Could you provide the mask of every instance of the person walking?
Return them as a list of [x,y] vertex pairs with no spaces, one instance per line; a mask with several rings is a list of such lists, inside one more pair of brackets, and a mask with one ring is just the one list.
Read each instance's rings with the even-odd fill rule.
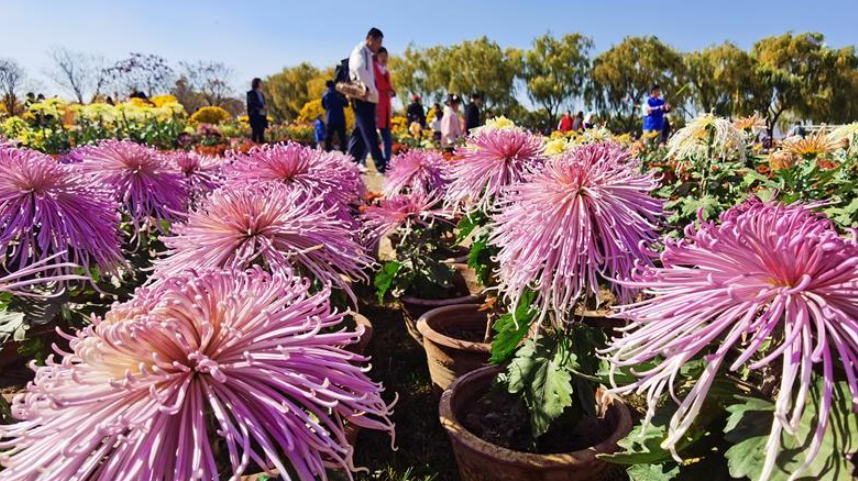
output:
[[664,114],[671,110],[671,106],[662,99],[659,85],[653,85],[650,90],[650,95],[644,103],[643,108],[644,117],[643,122],[643,130],[644,134],[651,132],[657,132],[660,136],[663,129],[664,123]]
[[383,33],[378,29],[373,27],[369,31],[364,41],[360,42],[353,50],[349,58],[349,77],[352,82],[362,84],[366,92],[362,98],[352,98],[352,104],[355,115],[355,126],[348,143],[348,152],[359,164],[360,169],[365,172],[367,167],[359,162],[369,150],[378,172],[383,174],[386,169],[385,161],[379,145],[379,140],[376,128],[376,108],[380,97],[376,85],[372,55],[382,47],[383,39]]
[[325,151],[331,151],[333,147],[333,139],[335,133],[339,142],[338,147],[340,151],[345,152],[347,146],[346,133],[346,124],[344,110],[348,103],[345,97],[336,91],[335,84],[332,80],[326,82],[326,90],[322,97],[322,105],[326,113],[326,124]]
[[441,146],[446,149],[452,149],[457,141],[463,134],[462,119],[459,113],[459,108],[461,101],[458,95],[450,94],[448,97],[447,105],[444,109],[444,113],[441,122]]
[[374,57],[375,79],[379,97],[376,113],[377,122],[377,126],[381,134],[384,162],[385,166],[390,162],[392,154],[391,113],[391,99],[397,95],[393,88],[389,72],[387,68],[388,56],[388,52],[386,48],[380,47]]
[[252,133],[251,140],[256,143],[265,143],[265,131],[268,125],[267,118],[265,97],[261,91],[262,81],[258,78],[253,78],[251,85],[252,89],[246,94],[247,111]]
[[570,111],[568,111],[563,114],[558,124],[557,130],[561,132],[566,133],[573,130],[573,121],[572,116]]
[[426,116],[421,101],[421,97],[416,94],[412,96],[412,101],[408,106],[406,112],[406,117],[409,127],[415,122],[419,124],[421,128],[426,128]]
[[483,102],[479,93],[473,93],[470,97],[470,102],[465,107],[464,115],[465,117],[465,131],[469,133],[482,125],[480,113],[480,107]]
[[321,149],[325,148],[324,144],[326,136],[326,127],[321,114],[319,114],[315,120],[313,124],[314,128],[314,139],[315,145],[317,149]]

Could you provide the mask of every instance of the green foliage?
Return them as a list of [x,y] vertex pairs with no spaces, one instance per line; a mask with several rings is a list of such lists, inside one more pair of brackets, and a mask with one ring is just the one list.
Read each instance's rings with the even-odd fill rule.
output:
[[574,98],[582,96],[590,74],[590,53],[594,45],[592,39],[579,33],[567,34],[559,38],[548,33],[533,40],[531,47],[525,54],[522,76],[526,83],[529,97],[535,104],[543,106],[548,114],[548,121],[553,126],[559,110]]
[[572,353],[564,353],[557,344],[553,344],[544,338],[539,341],[530,340],[517,352],[508,369],[508,392],[515,394],[521,394],[526,401],[530,415],[531,430],[534,437],[539,437],[548,431],[553,421],[562,415],[565,410],[572,405],[572,380],[571,367],[577,367],[577,357]]
[[[741,402],[727,408],[730,414],[725,430],[725,437],[733,446],[725,453],[731,475],[738,478],[747,477],[758,479],[762,471],[767,449],[766,445],[770,434],[775,404],[767,400],[745,397],[736,397]],[[834,385],[834,399],[827,426],[818,455],[799,479],[826,481],[834,481],[851,478],[854,468],[849,458],[858,448],[858,418],[853,411],[850,390],[847,383],[839,382]],[[824,380],[820,377],[814,383],[796,434],[792,436],[785,432],[781,434],[779,452],[770,481],[786,481],[805,461],[804,457],[810,446],[819,421],[818,407],[821,400]]]
[[401,263],[394,261],[389,261],[383,265],[382,269],[377,273],[374,282],[374,284],[377,290],[377,295],[379,303],[383,303],[385,297],[393,284],[397,274],[403,268]]
[[277,121],[292,121],[297,119],[303,106],[309,101],[320,98],[324,90],[325,80],[333,78],[333,69],[321,70],[306,61],[296,66],[284,68],[281,72],[270,76],[264,80],[262,88],[268,102],[270,113]]
[[515,313],[506,313],[498,318],[493,327],[495,335],[492,341],[490,363],[495,364],[501,364],[508,361],[527,333],[538,312],[532,306],[536,296],[535,291],[527,290],[522,297],[515,309]]
[[694,51],[684,55],[684,80],[690,84],[692,91],[692,99],[695,105],[700,111],[712,113],[724,117],[752,114],[760,109],[760,98],[766,94],[765,87],[754,73],[758,67],[757,60],[748,53],[728,41],[723,44],[706,48],[700,51]]

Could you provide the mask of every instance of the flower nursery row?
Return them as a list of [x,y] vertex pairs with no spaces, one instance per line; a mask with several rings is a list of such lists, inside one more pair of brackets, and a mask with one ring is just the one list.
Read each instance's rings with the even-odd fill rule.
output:
[[[36,377],[0,411],[0,481],[65,480],[235,480],[258,473],[299,480],[355,478],[354,448],[360,429],[388,432],[395,448],[393,409],[410,409],[397,401],[396,386],[377,384],[365,349],[374,328],[359,306],[377,302],[400,306],[408,334],[422,347],[439,403],[439,421],[447,432],[462,480],[719,479],[851,479],[858,442],[858,379],[858,246],[855,239],[858,124],[819,132],[806,139],[790,139],[765,152],[755,143],[760,123],[753,118],[734,122],[704,114],[679,131],[664,148],[652,137],[635,142],[600,131],[544,139],[501,119],[471,133],[452,158],[434,150],[412,149],[393,158],[380,193],[369,193],[352,158],[291,143],[228,151],[223,158],[156,149],[128,140],[101,140],[56,159],[28,148],[0,145],[0,248],[5,254],[0,285],[0,367],[31,358]],[[43,354],[33,344],[53,346]]]

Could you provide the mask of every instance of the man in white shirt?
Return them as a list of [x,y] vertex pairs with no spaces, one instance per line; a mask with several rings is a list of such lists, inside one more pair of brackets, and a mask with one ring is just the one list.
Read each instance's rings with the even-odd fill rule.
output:
[[[352,52],[349,59],[349,73],[351,81],[362,83],[366,88],[366,93],[362,99],[352,98],[352,105],[355,115],[355,127],[348,142],[348,154],[358,161],[364,157],[365,153],[368,149],[379,173],[384,173],[386,169],[386,164],[379,145],[378,133],[376,127],[376,105],[378,101],[378,92],[375,81],[373,55],[383,44],[383,34],[378,28],[372,28],[368,33],[365,40],[357,45]],[[365,166],[361,165],[362,170],[365,170]]]

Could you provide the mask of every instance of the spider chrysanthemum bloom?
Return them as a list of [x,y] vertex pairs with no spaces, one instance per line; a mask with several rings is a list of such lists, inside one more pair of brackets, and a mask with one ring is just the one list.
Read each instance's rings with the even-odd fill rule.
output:
[[[72,262],[84,268],[97,267],[106,272],[113,272],[124,263],[121,247],[118,207],[111,193],[103,190],[78,173],[74,167],[58,164],[50,157],[30,150],[18,149],[0,149],[0,253],[4,253],[4,264],[14,269],[20,269],[55,254],[60,254],[63,261]],[[57,272],[70,273],[68,266],[58,267]]]
[[[535,303],[543,317],[550,312],[557,321],[569,319],[579,301],[597,297],[600,280],[612,281],[625,278],[631,273],[636,262],[650,263],[652,255],[647,247],[658,239],[656,229],[662,218],[662,202],[649,194],[660,185],[652,174],[641,175],[637,164],[623,147],[610,143],[582,146],[545,165],[542,171],[530,175],[526,181],[508,189],[499,203],[498,213],[490,226],[493,232],[489,242],[498,247],[499,290],[516,306],[527,288],[537,292]],[[611,282],[621,298],[629,299],[628,290]]]
[[161,279],[190,268],[219,268],[243,270],[259,263],[273,272],[285,269],[298,269],[311,278],[315,278],[344,290],[354,299],[348,280],[365,279],[364,269],[373,262],[355,238],[352,228],[334,216],[334,211],[300,191],[275,184],[219,189],[204,199],[199,206],[189,212],[186,222],[172,226],[172,235],[162,238],[167,250],[166,257],[155,262],[155,277]]
[[[795,436],[807,401],[813,371],[819,372],[826,380],[818,413],[828,413],[832,404],[832,386],[837,368],[847,379],[854,399],[858,400],[855,361],[858,357],[858,248],[853,240],[840,237],[829,220],[812,212],[809,207],[766,204],[754,199],[723,214],[720,223],[702,221],[698,230],[688,227],[685,240],[669,241],[661,257],[662,267],[645,266],[634,273],[632,285],[646,290],[653,296],[617,314],[633,322],[622,337],[614,340],[608,352],[614,367],[637,366],[654,361],[657,366],[639,373],[637,382],[616,389],[617,393],[647,392],[650,419],[663,392],[672,392],[672,383],[684,364],[702,355],[707,368],[682,401],[672,419],[665,445],[673,450],[699,412],[710,388],[722,369],[756,371],[769,368],[782,372],[762,480],[771,472],[779,448],[782,429]],[[797,476],[816,457],[826,426],[826,417],[821,417],[812,442],[806,449],[806,463],[792,475]]]
[[450,164],[439,152],[426,150],[411,150],[393,157],[387,171],[383,191],[385,197],[390,197],[400,194],[414,193],[423,194],[443,193],[450,178]]
[[173,221],[181,219],[181,214],[186,208],[188,194],[183,175],[171,165],[168,160],[154,149],[126,140],[106,140],[86,150],[79,168],[93,176],[106,187],[110,189],[120,201],[122,208],[137,226],[146,226],[151,224],[152,219]]
[[221,175],[222,162],[218,158],[203,156],[194,152],[182,151],[176,151],[167,155],[168,159],[173,164],[174,168],[183,174],[192,197],[198,198],[220,186],[222,182]]
[[61,284],[68,281],[77,280],[85,281],[91,278],[75,274],[69,272],[81,269],[78,265],[68,262],[62,262],[60,258],[64,253],[58,253],[31,264],[23,268],[0,277],[0,292],[29,297],[50,297],[51,294],[33,291],[32,287],[55,284]]
[[827,160],[833,152],[844,146],[843,140],[838,140],[827,135],[823,127],[816,132],[806,137],[794,137],[784,140],[783,145],[783,149],[791,153],[796,157],[807,160]]
[[740,159],[744,161],[746,154],[746,145],[745,134],[729,121],[711,114],[702,114],[677,131],[668,142],[668,157],[684,160],[691,160],[704,158],[708,156],[724,160]]
[[393,432],[389,408],[381,398],[382,387],[366,377],[365,359],[343,348],[358,341],[361,333],[339,329],[343,316],[332,311],[327,290],[310,295],[310,282],[284,271],[271,275],[258,268],[245,272],[224,271],[188,272],[170,279],[151,290],[141,290],[130,304],[118,306],[70,339],[70,350],[58,364],[51,359],[36,370],[35,380],[11,404],[17,423],[0,427],[0,461],[5,481],[31,481],[37,479],[106,481],[179,480],[219,481],[224,461],[231,469],[230,481],[238,481],[253,465],[278,470],[287,480],[287,465],[303,480],[326,479],[325,466],[353,470],[352,453],[343,429],[344,421],[367,428]]
[[306,192],[309,196],[322,201],[328,207],[335,207],[339,218],[348,221],[354,218],[350,206],[359,203],[364,193],[364,185],[356,164],[346,160],[342,154],[333,152],[327,153],[295,143],[257,146],[246,154],[233,154],[227,176],[230,180],[244,183],[273,182]]
[[379,200],[378,204],[365,207],[360,218],[362,225],[362,237],[367,245],[371,248],[377,245],[383,237],[391,234],[401,227],[408,230],[416,226],[427,227],[436,222],[450,222],[448,213],[438,207],[441,198],[438,194],[430,195],[419,193],[402,194]]
[[447,191],[446,202],[452,206],[463,207],[467,210],[488,210],[502,191],[508,186],[519,182],[529,173],[541,168],[546,158],[544,152],[544,139],[518,128],[482,130],[470,136],[466,147],[457,150],[457,155],[462,157],[451,165],[450,180]]

